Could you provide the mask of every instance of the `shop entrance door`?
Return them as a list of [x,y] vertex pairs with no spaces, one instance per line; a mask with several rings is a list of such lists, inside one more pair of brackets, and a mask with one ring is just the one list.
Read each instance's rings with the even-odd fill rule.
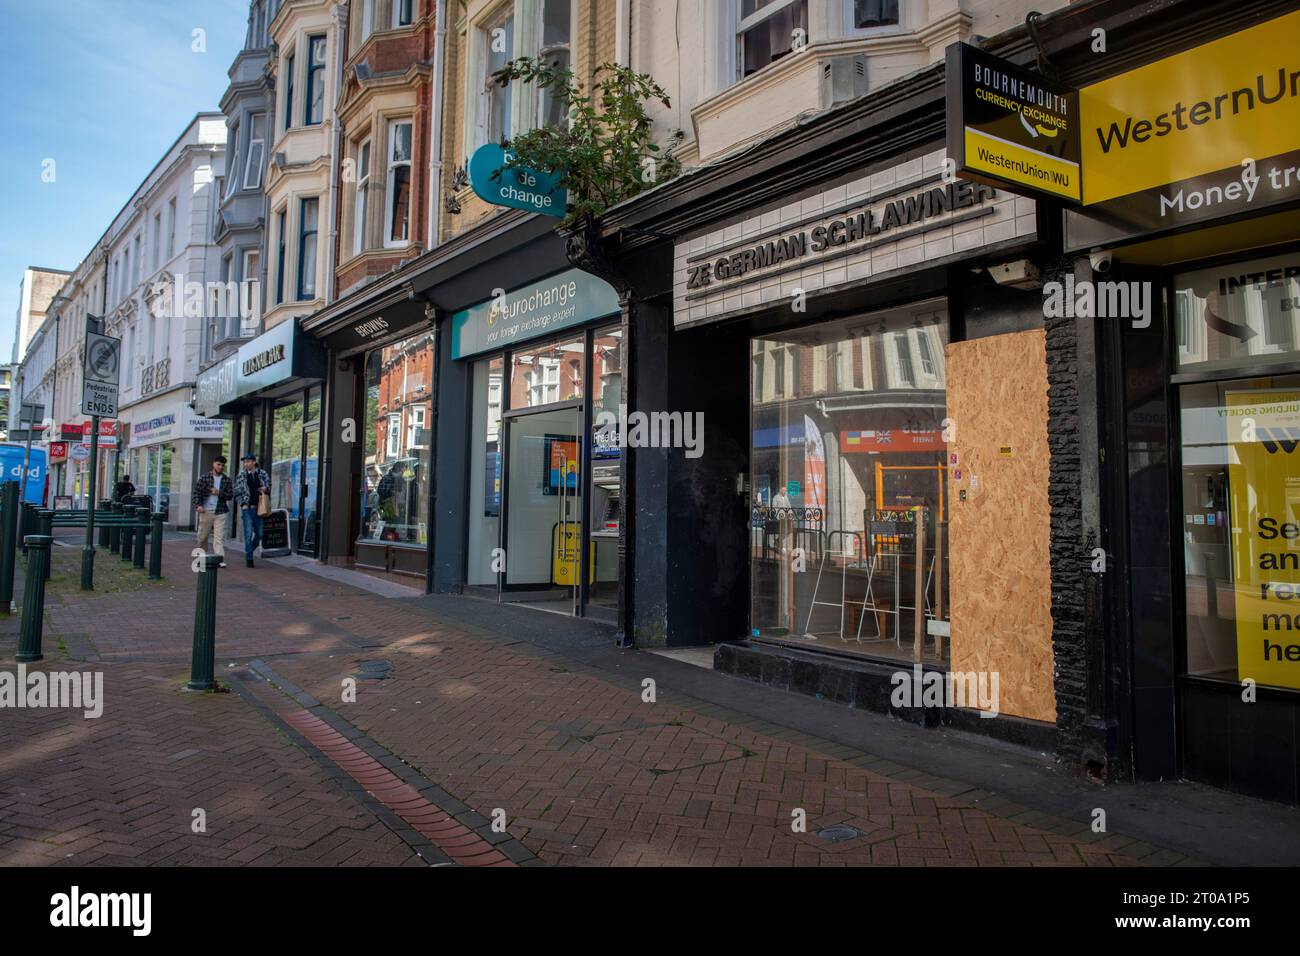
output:
[[[501,599],[574,616],[580,612],[583,543],[587,538],[582,502],[583,472],[585,444],[582,403],[567,403],[505,414],[506,456],[504,460],[505,506],[502,537],[506,572],[501,576]],[[585,563],[590,574],[590,559]]]
[[301,495],[298,512],[303,517],[299,523],[299,539],[297,543],[297,549],[299,553],[315,556],[318,524],[317,497],[319,453],[319,425],[303,428],[303,434]]

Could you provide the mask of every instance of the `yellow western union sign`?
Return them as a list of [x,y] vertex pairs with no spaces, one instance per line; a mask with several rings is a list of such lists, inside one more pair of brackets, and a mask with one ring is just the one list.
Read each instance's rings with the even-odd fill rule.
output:
[[1023,185],[1069,199],[1078,200],[1080,194],[1079,167],[1076,163],[967,127],[965,131],[965,169]]
[[1275,389],[1228,391],[1225,396],[1229,448],[1230,528],[1234,583],[1238,678],[1279,687],[1300,688],[1300,391]]
[[[1082,133],[1083,203],[1089,205],[1242,165],[1245,160],[1261,161],[1300,149],[1300,15],[1300,10],[1079,90]],[[1260,186],[1283,188],[1265,181]]]

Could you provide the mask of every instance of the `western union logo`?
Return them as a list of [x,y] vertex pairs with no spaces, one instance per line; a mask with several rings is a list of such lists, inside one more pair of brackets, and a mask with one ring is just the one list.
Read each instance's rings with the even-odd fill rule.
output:
[[1295,40],[1300,36],[1300,12],[1295,12],[1080,90],[1085,204],[1091,204],[1238,166],[1246,158],[1262,160],[1300,148],[1300,58]]
[[967,127],[965,131],[965,168],[1018,183],[1076,201],[1081,197],[1079,164]]

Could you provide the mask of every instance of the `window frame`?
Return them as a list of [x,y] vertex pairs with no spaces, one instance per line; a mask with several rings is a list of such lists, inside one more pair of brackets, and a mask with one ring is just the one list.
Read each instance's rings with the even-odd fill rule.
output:
[[[732,39],[730,45],[733,67],[731,71],[733,85],[743,82],[750,77],[743,74],[744,58],[743,35],[789,7],[802,3],[805,7],[805,15],[808,20],[810,33],[812,22],[812,4],[816,0],[775,0],[746,17],[742,17],[742,0],[731,0],[729,24]],[[748,76],[757,75],[784,58],[787,54],[779,58],[770,59],[765,65],[756,70]],[[805,43],[811,43],[811,37],[805,37]]]
[[[306,36],[306,54],[304,84],[303,126],[318,126],[324,123],[326,111],[325,74],[328,62],[328,50],[327,37],[324,33]],[[313,120],[311,114],[313,95],[318,83],[320,87],[320,118]],[[313,59],[313,53],[318,43],[321,50],[321,61],[318,65]]]
[[229,199],[237,189],[236,184],[239,177],[233,173],[239,166],[239,160],[241,140],[239,135],[241,122],[237,119],[230,127],[230,131],[228,135],[227,164],[227,174],[225,178],[224,198]]
[[[491,31],[509,22],[510,49],[504,52],[506,61],[513,59],[518,53],[519,41],[516,21],[518,12],[515,2],[511,0],[487,10],[471,28],[475,37],[471,49],[472,58],[467,75],[467,85],[476,84],[465,99],[471,112],[465,127],[473,131],[473,142],[470,152],[490,142],[500,142],[490,134],[491,99],[490,64],[493,55],[491,49]],[[514,89],[512,85],[503,88],[509,113],[507,126],[501,138],[510,138],[516,127],[515,111],[513,107]]]
[[[295,286],[295,302],[311,301],[317,298],[317,270],[319,253],[320,205],[318,196],[301,196],[298,203],[296,281]],[[310,231],[306,227],[306,212],[309,203],[315,203],[315,225]],[[306,245],[309,237],[314,240],[310,273],[305,269],[306,261]],[[312,281],[309,295],[303,281],[308,278]]]
[[[385,221],[383,239],[383,248],[404,248],[412,242],[412,208],[414,135],[414,117],[399,117],[388,119],[387,124],[388,128],[387,147],[385,158]],[[404,166],[407,170],[407,238],[398,240],[392,240],[394,203],[396,196],[395,185],[396,181],[395,170]],[[403,125],[410,127],[411,132],[408,155],[405,160],[393,161],[393,155],[397,128]],[[371,159],[373,163],[373,149]]]
[[176,238],[176,230],[178,214],[178,200],[177,196],[173,196],[169,201],[168,206],[168,222],[167,261],[169,261],[177,255]]
[[[266,143],[265,122],[266,114],[263,110],[248,114],[248,145],[245,158],[241,189],[248,190],[256,190],[261,188],[263,172],[265,165]],[[256,136],[256,122],[259,117],[263,119],[263,133],[261,137]],[[254,167],[254,148],[260,149],[260,157]],[[256,170],[256,181],[250,184],[249,177]]]
[[276,305],[284,304],[284,283],[287,261],[286,235],[288,222],[288,208],[287,204],[275,211],[277,235],[276,290]]
[[[392,30],[398,30],[413,25],[417,11],[416,0],[391,0],[391,20],[390,25]],[[403,7],[408,1],[410,5],[410,18],[404,22],[401,20],[401,16]]]
[[856,37],[895,33],[904,31],[908,5],[904,0],[898,0],[898,18],[896,23],[865,27],[857,27],[855,23],[854,0],[842,0],[842,35],[846,37]]
[[357,174],[353,199],[353,255],[359,255],[366,250],[366,222],[369,212],[369,194],[372,181],[373,147],[373,136],[368,136],[356,144]]
[[284,120],[284,131],[288,132],[293,126],[294,86],[294,74],[296,66],[296,51],[290,50],[286,55],[284,62],[285,96],[282,112]]

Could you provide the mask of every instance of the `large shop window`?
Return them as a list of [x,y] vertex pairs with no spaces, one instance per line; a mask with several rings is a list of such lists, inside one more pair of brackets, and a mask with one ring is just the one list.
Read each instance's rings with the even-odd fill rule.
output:
[[428,538],[428,472],[430,465],[430,422],[433,387],[433,334],[427,332],[369,353],[366,360],[365,476],[361,509],[361,540],[426,545]]
[[1300,690],[1300,374],[1185,385],[1180,388],[1182,517],[1186,613],[1186,668],[1189,675],[1238,683],[1249,678],[1259,684]]
[[1173,278],[1178,371],[1204,371],[1237,366],[1300,361],[1300,252],[1180,273]]
[[[849,319],[754,340],[751,351],[751,634],[823,649],[911,660],[918,612],[925,635],[945,634],[947,596],[948,452],[945,441],[946,393],[944,359],[948,322],[941,302]],[[934,662],[936,641],[923,640],[923,659]]]
[[585,350],[584,339],[581,334],[572,338],[523,347],[512,353],[511,409],[538,406],[581,398],[583,394],[583,361]]
[[473,388],[472,433],[469,494],[467,583],[473,585],[495,585],[496,573],[493,569],[492,551],[498,546],[503,475],[501,441],[502,427],[504,364],[501,356],[475,362],[473,370]]

